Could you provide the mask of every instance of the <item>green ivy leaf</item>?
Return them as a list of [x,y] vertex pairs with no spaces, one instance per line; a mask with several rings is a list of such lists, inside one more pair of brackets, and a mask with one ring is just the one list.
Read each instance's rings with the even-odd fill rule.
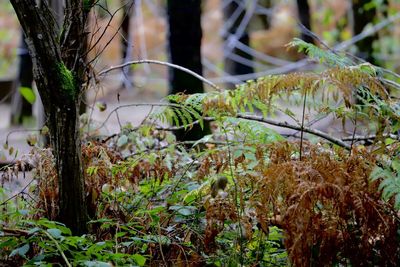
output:
[[62,234],[61,230],[60,230],[56,228],[50,228],[52,229],[47,229],[47,232],[53,237],[57,239],[59,239],[63,236],[60,234]]
[[117,142],[117,146],[120,147],[122,147],[128,143],[128,137],[125,135],[121,135],[118,140]]
[[146,258],[143,256],[139,254],[134,254],[131,256],[139,266],[144,266],[146,261]]
[[28,231],[28,234],[31,235],[41,230],[39,227],[35,227],[31,229]]
[[25,257],[25,254],[29,251],[30,247],[29,244],[26,244],[18,248],[13,250],[10,254],[9,256],[12,257],[18,255],[24,257]]
[[36,98],[36,96],[32,89],[28,87],[20,87],[19,90],[20,94],[31,104],[33,104],[35,102]]

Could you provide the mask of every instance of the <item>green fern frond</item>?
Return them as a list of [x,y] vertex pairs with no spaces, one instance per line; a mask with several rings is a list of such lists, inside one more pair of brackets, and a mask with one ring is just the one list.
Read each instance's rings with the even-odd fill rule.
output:
[[344,57],[341,56],[331,51],[324,50],[310,43],[308,43],[300,39],[294,37],[293,41],[288,44],[288,47],[297,47],[298,51],[299,52],[303,52],[309,57],[317,60],[321,63],[325,63],[329,66],[334,67],[344,67],[352,65],[352,63],[348,58]]
[[253,143],[257,143],[266,144],[274,142],[281,141],[285,140],[285,138],[279,134],[279,133],[263,124],[255,121],[251,121],[232,117],[228,117],[225,121],[226,123],[234,125],[239,130],[241,134],[245,135],[246,139],[246,142]]
[[[379,185],[379,189],[382,193],[382,198],[387,201],[393,198],[394,202],[394,206],[396,210],[400,210],[400,174],[399,176],[400,168],[400,163],[397,159],[391,163],[391,170],[388,168],[375,167],[373,171],[370,176],[371,181],[381,180]],[[395,173],[392,171],[394,169]]]

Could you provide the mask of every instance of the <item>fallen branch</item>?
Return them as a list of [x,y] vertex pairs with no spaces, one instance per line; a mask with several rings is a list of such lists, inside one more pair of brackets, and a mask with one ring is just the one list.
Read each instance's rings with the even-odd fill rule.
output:
[[3,232],[4,236],[11,236],[20,237],[24,236],[25,237],[30,235],[29,231],[21,229],[15,229],[9,228],[3,227],[5,228],[1,228],[0,230]]

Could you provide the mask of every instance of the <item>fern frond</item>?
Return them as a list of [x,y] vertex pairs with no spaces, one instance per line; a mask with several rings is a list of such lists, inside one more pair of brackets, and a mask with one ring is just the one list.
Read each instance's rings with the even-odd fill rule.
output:
[[308,43],[298,38],[294,38],[293,41],[288,44],[288,47],[296,47],[298,50],[298,52],[303,52],[309,57],[316,60],[321,63],[325,63],[331,67],[342,67],[351,66],[352,62],[347,58],[339,55],[333,52],[328,50],[324,50],[310,43]]
[[248,143],[268,144],[269,143],[286,140],[279,133],[263,124],[255,121],[251,121],[238,118],[229,117],[225,121],[226,123],[235,125],[238,129],[242,135],[245,135],[246,141]]
[[372,94],[377,94],[383,99],[388,99],[388,94],[386,88],[377,77],[370,74],[374,74],[373,70],[368,65],[362,64],[355,66],[339,67],[331,68],[320,73],[292,73],[281,75],[266,76],[253,81],[248,81],[235,90],[212,95],[204,100],[204,109],[208,112],[213,109],[232,115],[251,106],[255,107],[254,103],[264,103],[264,110],[271,102],[273,97],[285,94],[290,96],[295,90],[313,96],[319,91],[329,88],[336,89],[334,93],[340,92],[346,103],[350,104],[354,94],[361,87],[369,89]]

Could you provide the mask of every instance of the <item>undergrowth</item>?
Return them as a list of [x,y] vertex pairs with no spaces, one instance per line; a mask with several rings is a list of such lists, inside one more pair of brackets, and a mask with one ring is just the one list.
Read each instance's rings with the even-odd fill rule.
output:
[[[295,73],[266,77],[238,86],[236,90],[192,95],[181,94],[168,97],[172,104],[151,114],[141,127],[125,126],[118,135],[97,139],[89,132],[86,144],[81,145],[84,164],[86,196],[90,218],[90,232],[83,236],[72,236],[69,229],[54,221],[58,214],[58,183],[51,151],[35,145],[29,155],[3,170],[2,185],[14,180],[30,167],[34,180],[30,187],[10,199],[5,185],[1,189],[0,263],[9,265],[48,266],[55,264],[70,266],[239,266],[395,266],[400,262],[399,221],[400,196],[399,175],[399,108],[394,94],[399,87],[394,81],[390,82],[382,70],[366,63],[357,64],[339,55],[296,40],[292,44],[308,52],[313,58],[329,65],[319,73]],[[170,130],[182,127],[189,130],[195,124],[203,125],[204,119],[213,121],[214,133],[194,143],[178,143]],[[349,120],[355,129],[334,134],[313,130],[314,118],[310,117],[310,109],[317,113],[317,119],[332,115],[342,120],[344,126]],[[284,98],[294,105],[303,106],[301,117],[296,111],[280,106]],[[293,122],[273,120],[278,113],[285,113]],[[293,130],[286,134],[279,134],[270,124]],[[161,121],[176,125],[166,130],[157,124]]]

